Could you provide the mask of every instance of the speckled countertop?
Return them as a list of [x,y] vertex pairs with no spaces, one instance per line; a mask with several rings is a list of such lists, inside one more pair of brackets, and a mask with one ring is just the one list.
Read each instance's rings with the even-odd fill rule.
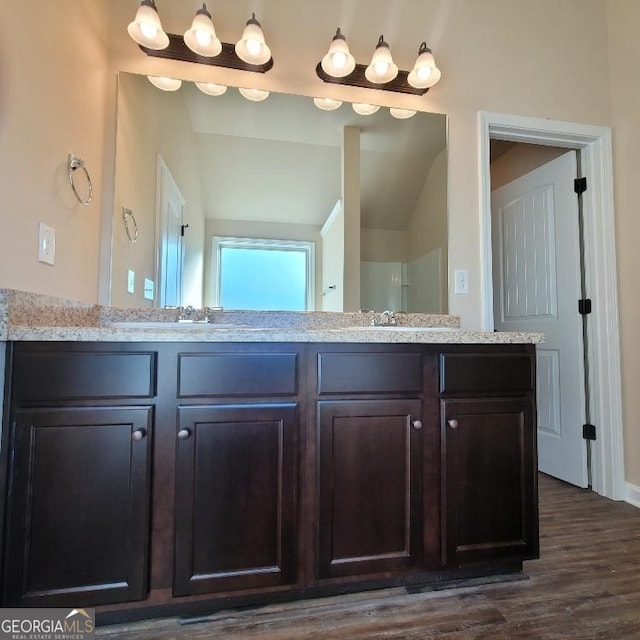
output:
[[460,322],[458,316],[425,314],[397,314],[398,326],[394,328],[370,328],[367,313],[222,311],[212,312],[209,324],[177,324],[175,310],[153,309],[118,309],[7,289],[0,289],[0,341],[103,341],[126,342],[193,341],[220,342],[292,342],[381,343],[459,343],[474,344],[539,343],[545,340],[541,333],[487,332],[459,330]]

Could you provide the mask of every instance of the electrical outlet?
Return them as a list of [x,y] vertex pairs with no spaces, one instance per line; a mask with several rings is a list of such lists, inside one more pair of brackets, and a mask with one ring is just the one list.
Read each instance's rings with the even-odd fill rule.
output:
[[144,282],[144,298],[148,300],[154,300],[154,281],[145,277]]
[[454,290],[455,294],[469,294],[469,274],[468,270],[455,270],[454,274],[455,280]]
[[40,223],[39,226],[38,249],[38,261],[51,265],[54,265],[55,261],[55,230],[44,223]]
[[135,291],[135,272],[132,270],[128,270],[127,275],[127,292],[132,295]]

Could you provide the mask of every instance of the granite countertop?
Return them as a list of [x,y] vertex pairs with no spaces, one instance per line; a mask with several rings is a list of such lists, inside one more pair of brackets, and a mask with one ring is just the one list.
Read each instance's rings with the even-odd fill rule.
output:
[[427,314],[397,314],[398,327],[370,328],[367,313],[219,311],[213,312],[208,324],[175,322],[177,311],[161,309],[118,309],[0,288],[0,341],[102,341],[125,342],[199,341],[214,342],[324,342],[347,343],[442,343],[483,344],[534,343],[544,342],[544,335],[539,333],[466,331],[461,329],[458,316]]

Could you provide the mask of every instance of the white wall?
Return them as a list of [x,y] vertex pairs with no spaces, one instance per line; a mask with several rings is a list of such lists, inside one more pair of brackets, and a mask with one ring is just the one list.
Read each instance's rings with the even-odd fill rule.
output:
[[336,204],[321,230],[322,241],[321,304],[318,308],[324,311],[344,311],[344,265],[345,235],[344,212],[341,199]]
[[562,148],[547,146],[522,143],[517,143],[511,148],[491,163],[491,187],[492,191],[540,167],[567,152],[567,148]]

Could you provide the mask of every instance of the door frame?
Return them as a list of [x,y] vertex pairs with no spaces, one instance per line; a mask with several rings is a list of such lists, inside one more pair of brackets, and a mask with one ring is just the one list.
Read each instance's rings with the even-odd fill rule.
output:
[[482,324],[484,330],[493,331],[493,302],[491,222],[490,140],[495,139],[576,149],[580,151],[583,175],[588,176],[588,190],[583,194],[585,270],[587,290],[595,302],[587,328],[591,414],[598,431],[598,437],[592,444],[592,489],[599,494],[615,500],[624,500],[627,494],[625,486],[618,300],[613,187],[612,137],[611,128],[480,111],[478,118],[481,248],[481,266]]

